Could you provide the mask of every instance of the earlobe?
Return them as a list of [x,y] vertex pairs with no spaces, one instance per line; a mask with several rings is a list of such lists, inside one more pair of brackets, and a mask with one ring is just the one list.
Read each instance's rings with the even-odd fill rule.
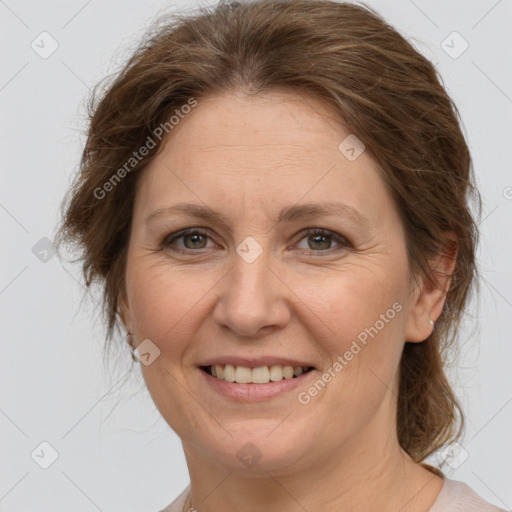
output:
[[438,319],[442,312],[450,286],[455,269],[457,254],[457,240],[455,234],[451,232],[444,233],[445,239],[437,256],[429,261],[431,275],[423,276],[416,290],[417,298],[411,309],[406,323],[405,340],[412,342],[422,342],[430,336]]

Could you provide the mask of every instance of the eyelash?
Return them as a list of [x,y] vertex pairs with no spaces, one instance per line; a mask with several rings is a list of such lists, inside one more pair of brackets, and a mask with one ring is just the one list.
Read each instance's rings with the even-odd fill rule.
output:
[[[188,249],[184,250],[171,247],[171,244],[177,240],[186,236],[195,234],[206,237],[211,238],[206,231],[196,228],[190,228],[192,229],[183,230],[173,234],[167,235],[162,242],[162,249],[170,247],[172,251],[182,254],[189,254],[194,252],[198,252],[201,250]],[[304,234],[300,240],[316,235],[321,235],[326,236],[336,241],[341,247],[335,248],[334,251],[343,249],[353,247],[351,243],[344,237],[332,231],[321,228],[306,228]],[[308,250],[301,251],[308,253],[332,253],[334,249],[330,249],[314,251],[312,250],[306,251]]]

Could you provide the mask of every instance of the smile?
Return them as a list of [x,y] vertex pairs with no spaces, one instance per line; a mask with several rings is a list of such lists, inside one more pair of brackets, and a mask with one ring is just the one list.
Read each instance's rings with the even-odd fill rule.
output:
[[230,383],[247,384],[267,384],[271,382],[278,382],[284,379],[292,379],[310,371],[313,367],[299,366],[298,367],[277,365],[263,366],[252,368],[245,366],[236,366],[231,364],[221,365],[217,364],[208,366],[201,367],[201,369],[213,377]]

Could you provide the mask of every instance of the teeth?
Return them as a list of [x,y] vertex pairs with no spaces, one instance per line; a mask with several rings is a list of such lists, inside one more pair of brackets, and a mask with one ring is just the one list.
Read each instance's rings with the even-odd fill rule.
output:
[[263,366],[263,367],[254,368],[252,371],[252,377],[251,382],[254,383],[268,383],[270,378],[270,375],[269,370],[267,366]]
[[235,382],[235,367],[229,364],[224,367],[223,378],[225,381],[230,382]]
[[294,377],[294,368],[291,366],[284,366],[282,370],[283,378],[288,379],[290,379]]
[[251,383],[252,379],[252,372],[250,368],[245,367],[241,366],[237,366],[235,370],[235,381],[238,383]]
[[244,383],[252,383],[263,384],[280,381],[284,379],[290,379],[299,376],[307,370],[307,367],[298,367],[275,365],[252,368],[228,364],[226,365],[215,365],[209,367],[209,371],[212,376],[229,382]]
[[278,365],[274,365],[270,367],[270,380],[273,381],[279,381],[283,379],[283,367]]

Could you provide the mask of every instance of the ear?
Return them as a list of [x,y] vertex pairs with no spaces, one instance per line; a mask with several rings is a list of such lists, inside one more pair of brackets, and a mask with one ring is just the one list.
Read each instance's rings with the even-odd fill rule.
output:
[[405,341],[412,342],[421,342],[428,338],[435,327],[429,320],[437,321],[442,312],[455,268],[457,256],[457,237],[453,231],[443,233],[443,241],[436,257],[429,260],[429,264],[432,271],[432,276],[422,276],[413,292],[415,300],[406,322],[405,335]]

